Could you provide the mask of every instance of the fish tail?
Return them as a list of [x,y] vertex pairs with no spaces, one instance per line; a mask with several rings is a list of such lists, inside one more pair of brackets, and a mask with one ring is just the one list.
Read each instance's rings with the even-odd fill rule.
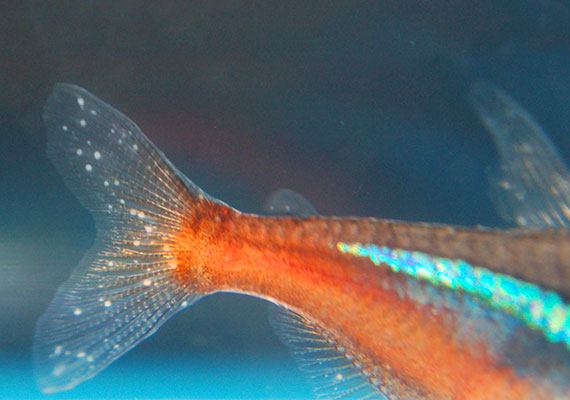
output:
[[68,84],[57,84],[46,104],[43,116],[48,138],[47,149],[48,155],[74,194],[93,215],[96,229],[95,242],[68,279],[57,291],[54,299],[37,323],[33,348],[34,369],[39,387],[44,393],[68,389],[91,377],[138,343],[152,334],[173,314],[200,298],[201,294],[176,277],[177,262],[175,248],[186,218],[200,205],[215,202],[180,173],[149,140],[130,119],[81,88]]

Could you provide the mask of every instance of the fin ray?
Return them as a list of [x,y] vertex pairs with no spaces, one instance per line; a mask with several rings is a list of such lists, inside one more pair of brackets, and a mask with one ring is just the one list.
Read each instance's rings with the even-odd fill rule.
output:
[[317,326],[302,316],[283,307],[272,305],[270,312],[270,321],[279,338],[289,349],[301,369],[309,378],[313,386],[315,395],[319,398],[328,399],[384,399],[388,398],[380,392],[378,388],[371,384],[362,372],[356,368],[347,356],[335,346],[334,342],[324,337]]

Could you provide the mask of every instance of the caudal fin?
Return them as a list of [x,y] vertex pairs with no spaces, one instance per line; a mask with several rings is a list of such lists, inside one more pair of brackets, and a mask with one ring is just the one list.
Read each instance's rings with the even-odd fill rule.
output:
[[43,392],[51,392],[68,389],[89,378],[155,331],[171,316],[200,297],[175,279],[173,272],[178,265],[172,250],[183,220],[199,201],[212,201],[175,168],[130,119],[83,89],[69,84],[57,84],[47,102],[43,117],[48,139],[47,152],[68,186],[94,217],[97,234],[94,245],[85,255],[70,277],[58,290],[52,302],[37,324],[33,349],[34,364],[37,381]]

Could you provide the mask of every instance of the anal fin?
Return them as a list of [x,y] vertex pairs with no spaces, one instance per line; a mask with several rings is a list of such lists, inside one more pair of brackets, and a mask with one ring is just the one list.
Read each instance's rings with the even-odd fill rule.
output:
[[300,315],[283,307],[272,306],[270,312],[270,322],[281,341],[287,346],[302,372],[304,372],[309,379],[317,399],[341,399],[345,400],[368,399],[380,399],[385,400],[389,398],[379,390],[377,385],[373,385],[370,377],[358,366],[358,362],[353,362],[354,358],[341,347],[317,325]]

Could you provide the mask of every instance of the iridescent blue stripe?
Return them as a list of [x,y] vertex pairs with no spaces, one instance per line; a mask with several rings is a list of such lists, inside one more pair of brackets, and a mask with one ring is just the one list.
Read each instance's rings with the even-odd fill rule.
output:
[[369,244],[339,242],[336,247],[341,253],[368,258],[376,265],[386,264],[395,272],[403,273],[416,279],[428,281],[436,286],[467,292],[484,301],[490,306],[496,309],[507,312],[522,320],[531,328],[541,330],[547,339],[552,342],[564,342],[567,348],[570,349],[570,307],[554,292],[542,289],[538,286],[512,277],[508,275],[493,272],[483,267],[473,266],[462,260],[455,260],[442,257],[432,256],[422,252],[397,249]]

